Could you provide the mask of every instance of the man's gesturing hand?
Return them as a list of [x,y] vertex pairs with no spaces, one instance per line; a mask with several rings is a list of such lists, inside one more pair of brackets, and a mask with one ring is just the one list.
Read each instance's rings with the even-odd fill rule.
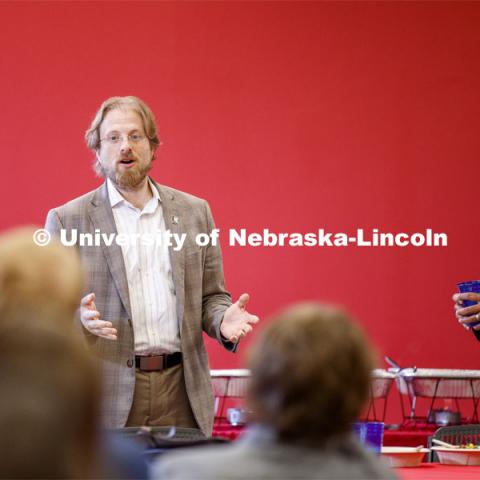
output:
[[95,293],[91,293],[82,298],[80,306],[80,318],[83,325],[86,330],[95,335],[106,339],[113,340],[117,340],[117,330],[113,326],[111,322],[105,321],[100,319],[100,313],[98,312],[94,302],[95,298]]
[[249,314],[246,310],[246,306],[250,298],[248,294],[244,293],[239,297],[238,301],[230,306],[225,312],[223,320],[220,327],[221,334],[231,342],[235,343],[239,341],[239,339],[243,337],[253,330],[252,325],[257,323],[259,319],[257,316]]

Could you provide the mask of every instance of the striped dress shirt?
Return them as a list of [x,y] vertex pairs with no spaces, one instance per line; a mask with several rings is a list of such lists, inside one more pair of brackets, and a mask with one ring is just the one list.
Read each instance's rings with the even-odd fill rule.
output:
[[176,304],[176,298],[168,246],[165,242],[144,241],[145,237],[163,236],[166,231],[159,192],[149,179],[149,184],[153,197],[141,211],[132,205],[120,194],[111,181],[107,179],[108,194],[118,233],[129,240],[121,245],[127,277],[134,333],[135,355],[149,355],[181,351],[181,346]]

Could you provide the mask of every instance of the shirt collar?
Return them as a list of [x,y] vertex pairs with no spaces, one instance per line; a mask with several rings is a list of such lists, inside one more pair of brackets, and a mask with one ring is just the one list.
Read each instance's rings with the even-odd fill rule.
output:
[[[107,187],[110,204],[112,208],[121,203],[122,202],[129,203],[125,199],[119,192],[116,188],[111,180],[108,177],[106,181],[107,183]],[[148,178],[148,183],[150,187],[153,196],[157,201],[155,205],[162,201],[161,200],[158,190],[150,178]]]
[[108,196],[109,198],[110,204],[112,208],[114,207],[125,200],[118,191],[113,184],[109,178],[108,177],[106,181],[107,183]]
[[158,189],[150,178],[148,178],[148,182],[152,192],[154,198],[155,198],[159,201],[157,202],[161,202],[161,200]]

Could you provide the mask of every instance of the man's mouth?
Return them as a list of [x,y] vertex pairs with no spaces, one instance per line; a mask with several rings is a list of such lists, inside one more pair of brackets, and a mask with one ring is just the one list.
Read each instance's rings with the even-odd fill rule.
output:
[[133,165],[135,162],[135,160],[131,159],[121,159],[119,163],[123,165],[128,166]]

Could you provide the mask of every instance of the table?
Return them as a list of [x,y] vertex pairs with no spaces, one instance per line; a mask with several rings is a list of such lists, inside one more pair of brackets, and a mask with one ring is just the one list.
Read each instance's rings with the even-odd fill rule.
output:
[[[383,444],[385,446],[407,446],[414,447],[421,445],[428,446],[428,437],[433,435],[435,431],[433,430],[419,430],[417,431],[413,430],[405,431],[399,430],[391,431],[386,429],[384,433]],[[245,426],[234,426],[228,423],[226,420],[222,419],[223,420],[218,420],[214,423],[212,437],[225,437],[231,440],[234,440],[244,432]]]
[[235,440],[242,435],[245,430],[246,426],[234,426],[227,423],[216,423],[213,427],[212,437],[221,437],[226,438],[230,440]]
[[[417,368],[412,368],[406,368],[396,371],[397,375],[396,380],[400,397],[403,419],[404,423],[413,421],[414,423],[418,421],[427,420],[429,414],[433,413],[436,399],[443,399],[454,400],[457,407],[457,411],[460,411],[459,399],[471,399],[473,408],[472,411],[472,416],[467,423],[479,423],[478,408],[480,400],[480,370],[440,369]],[[417,415],[416,411],[417,403],[417,399],[421,397],[431,399],[428,411],[427,416],[423,417]],[[403,395],[408,397],[410,405],[410,412],[407,416],[403,402]]]
[[221,424],[226,422],[227,405],[229,400],[234,399],[235,403],[229,406],[236,407],[242,405],[245,397],[250,379],[250,371],[247,369],[234,369],[232,370],[212,370],[210,371],[215,401],[215,417],[214,426]]
[[438,427],[433,428],[435,429],[415,430],[391,430],[385,429],[384,433],[383,444],[385,446],[406,446],[415,447],[419,445],[428,446],[428,437],[433,435]]
[[444,465],[436,463],[423,463],[420,467],[400,468],[395,469],[395,474],[402,480],[476,480],[480,479],[480,466],[466,466]]

